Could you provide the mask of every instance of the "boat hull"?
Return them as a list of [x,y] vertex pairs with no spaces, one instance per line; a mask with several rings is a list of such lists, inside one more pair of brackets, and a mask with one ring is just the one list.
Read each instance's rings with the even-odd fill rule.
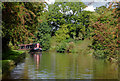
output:
[[42,49],[31,49],[30,52],[42,52]]

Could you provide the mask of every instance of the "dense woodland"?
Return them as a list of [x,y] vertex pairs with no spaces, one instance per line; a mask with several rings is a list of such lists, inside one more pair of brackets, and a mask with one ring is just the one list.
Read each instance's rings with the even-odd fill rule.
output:
[[92,40],[92,44],[88,46],[90,49],[94,49],[94,53],[93,51],[94,56],[101,58],[113,58],[118,59],[119,45],[120,41],[118,40],[120,28],[120,2],[111,2],[106,5],[110,5],[108,6],[103,6],[96,8],[95,12],[85,11],[84,10],[87,6],[82,2],[56,2],[53,4],[48,5],[46,2],[39,2],[41,3],[35,2],[3,2],[2,5],[2,45],[3,53],[7,51],[8,50],[18,49],[18,44],[24,44],[35,43],[39,42],[41,45],[44,51],[52,49],[53,43],[56,45],[55,50],[55,51],[60,52],[72,52],[76,42],[86,40],[84,39]]

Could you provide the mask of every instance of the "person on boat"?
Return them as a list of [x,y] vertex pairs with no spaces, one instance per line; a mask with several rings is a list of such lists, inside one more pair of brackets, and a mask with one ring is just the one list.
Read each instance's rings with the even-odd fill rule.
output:
[[37,43],[34,49],[34,50],[38,50],[38,49],[42,50],[42,49],[39,43]]

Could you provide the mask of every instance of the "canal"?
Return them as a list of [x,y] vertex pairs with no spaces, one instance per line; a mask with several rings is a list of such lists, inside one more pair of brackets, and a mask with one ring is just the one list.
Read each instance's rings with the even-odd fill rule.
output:
[[92,55],[84,54],[65,54],[49,52],[41,52],[43,53],[26,54],[26,58],[25,58],[24,62],[20,63],[14,68],[10,74],[10,78],[13,79],[118,79],[118,65],[114,63],[111,63],[107,61],[93,58]]

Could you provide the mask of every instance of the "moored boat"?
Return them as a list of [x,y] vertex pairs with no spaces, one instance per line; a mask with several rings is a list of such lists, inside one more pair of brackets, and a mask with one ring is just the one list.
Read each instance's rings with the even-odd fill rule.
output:
[[34,49],[34,48],[29,51],[31,52],[41,52],[42,50],[42,48]]
[[35,46],[29,51],[32,52],[41,52],[42,50],[42,49],[39,43],[35,44]]

